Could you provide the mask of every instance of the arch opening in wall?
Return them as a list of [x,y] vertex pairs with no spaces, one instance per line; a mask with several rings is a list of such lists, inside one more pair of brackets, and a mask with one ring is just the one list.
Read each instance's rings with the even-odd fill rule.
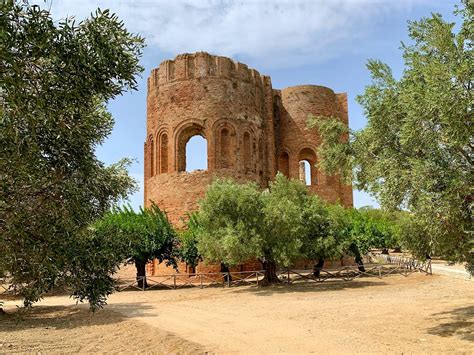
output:
[[229,168],[231,167],[230,160],[230,133],[228,129],[227,128],[223,128],[220,132],[220,167],[223,168]]
[[177,171],[182,172],[186,171],[189,172],[197,170],[207,170],[208,166],[208,146],[203,127],[197,124],[192,124],[184,129],[178,134],[177,141]]
[[234,126],[229,122],[225,119],[220,119],[213,127],[213,129],[215,140],[214,139],[215,145],[214,149],[215,155],[215,167],[219,169],[235,169],[237,162],[237,150],[236,131]]
[[312,185],[311,172],[311,165],[309,161],[307,160],[303,160],[299,162],[299,179],[308,186]]
[[289,155],[287,152],[283,151],[279,156],[278,161],[278,169],[282,174],[288,178],[290,177],[289,174]]
[[244,169],[245,171],[249,171],[251,169],[252,149],[251,139],[250,134],[249,132],[245,132],[243,138],[243,155]]
[[185,168],[185,172],[190,172],[198,170],[207,170],[208,166],[207,161],[207,140],[203,136],[199,135],[195,135],[190,138],[186,145]]
[[317,184],[317,178],[316,159],[316,155],[312,149],[308,148],[303,148],[298,155],[298,163],[299,179],[303,182],[308,186]]
[[168,136],[165,132],[160,136],[159,151],[159,158],[160,160],[159,165],[159,169],[160,173],[167,173],[168,171]]
[[148,148],[150,153],[149,156],[150,161],[149,166],[150,167],[149,176],[152,177],[155,175],[155,147],[153,138],[150,136],[148,144]]

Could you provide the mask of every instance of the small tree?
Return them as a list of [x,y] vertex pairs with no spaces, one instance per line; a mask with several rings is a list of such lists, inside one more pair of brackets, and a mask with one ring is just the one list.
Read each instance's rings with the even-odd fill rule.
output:
[[308,201],[308,195],[306,187],[300,181],[294,180],[288,180],[283,174],[278,173],[274,181],[270,183],[269,190],[262,193],[263,208],[262,239],[263,239],[262,260],[265,272],[265,280],[269,283],[274,283],[279,282],[276,272],[277,265],[283,267],[289,267],[297,258],[302,256],[301,250],[305,237],[305,233],[303,221],[304,213],[304,208]]
[[196,268],[198,264],[202,259],[202,257],[198,249],[198,236],[200,227],[197,214],[195,213],[188,214],[187,229],[183,230],[178,233],[178,255],[181,261],[185,262],[190,270],[191,273],[195,273]]
[[302,220],[304,231],[304,236],[302,248],[302,254],[308,259],[315,261],[314,268],[314,276],[319,277],[321,268],[324,266],[325,259],[339,257],[343,252],[340,245],[337,234],[332,232],[330,215],[328,210],[328,206],[317,196],[310,196],[304,207]]
[[197,218],[200,228],[197,229],[198,250],[206,262],[223,263],[228,266],[238,265],[249,260],[262,257],[262,247],[263,239],[261,234],[263,217],[263,206],[260,192],[256,184],[250,183],[240,185],[230,180],[215,180],[209,187],[204,198],[200,203]]
[[218,262],[228,266],[240,264],[252,259],[258,259],[262,264],[265,271],[265,280],[269,283],[279,282],[276,272],[277,265],[287,267],[300,255],[304,237],[304,230],[302,222],[304,207],[308,199],[306,188],[300,181],[289,181],[283,175],[278,174],[274,182],[270,184],[269,190],[261,192],[254,183],[238,184],[230,180],[217,180],[210,185],[205,197],[201,202],[199,211],[197,216],[200,226],[198,234],[198,249],[205,261]]
[[131,207],[117,208],[108,213],[94,225],[97,234],[106,237],[115,237],[121,242],[122,259],[135,264],[137,272],[137,279],[138,287],[143,288],[147,288],[146,275],[146,264],[156,259],[161,263],[165,261],[167,266],[177,267],[175,257],[176,235],[165,213],[162,212],[157,205],[153,204],[150,208],[146,209],[140,208],[140,212],[136,213]]

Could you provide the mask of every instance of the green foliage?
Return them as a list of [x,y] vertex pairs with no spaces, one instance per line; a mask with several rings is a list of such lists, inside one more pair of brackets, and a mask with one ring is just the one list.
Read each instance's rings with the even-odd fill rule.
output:
[[373,193],[387,210],[405,208],[413,212],[415,233],[421,240],[415,241],[413,236],[404,234],[406,243],[412,247],[415,254],[421,255],[428,251],[455,261],[472,262],[474,257],[474,240],[472,236],[473,157],[474,139],[472,134],[473,72],[474,3],[465,0],[461,9],[455,12],[462,20],[458,33],[452,32],[455,24],[445,22],[439,14],[409,23],[410,45],[402,44],[405,71],[399,80],[395,79],[387,65],[376,60],[370,60],[367,66],[374,80],[357,99],[364,109],[368,122],[365,128],[357,132],[351,132],[351,138],[347,143],[340,136],[347,133],[341,122],[335,119],[310,118],[310,125],[318,128],[324,141],[319,150],[319,154],[323,161],[320,165],[330,173],[338,172],[353,177],[355,187]]
[[199,223],[197,213],[191,213],[188,217],[187,225],[187,229],[182,231],[178,235],[178,245],[179,243],[178,254],[179,258],[189,266],[194,269],[197,265],[202,259],[201,255],[198,249],[198,239],[199,230],[201,227]]
[[303,214],[304,208],[308,200],[308,195],[306,187],[300,181],[292,180],[288,180],[283,174],[278,173],[274,181],[270,183],[269,192],[262,193],[263,210],[262,231],[261,233],[263,241],[263,255],[265,260],[273,262],[283,267],[287,267],[291,265],[294,260],[301,256],[301,250],[305,236],[305,231],[303,225]]
[[121,208],[116,207],[95,223],[93,228],[97,235],[104,238],[102,239],[113,238],[122,245],[117,249],[122,251],[121,261],[136,262],[146,263],[158,259],[159,263],[165,261],[167,266],[171,266],[176,267],[176,261],[174,256],[177,239],[176,234],[165,213],[161,211],[157,205],[153,204],[149,209],[140,209],[139,213],[135,212],[129,205]]
[[[330,206],[322,201],[318,196],[310,196],[307,202],[304,206],[302,219],[303,235],[302,253],[305,258],[312,260],[316,260],[334,258],[341,256],[344,248],[341,237],[339,226],[331,219]],[[344,209],[341,206],[341,212],[346,213]]]
[[230,180],[216,180],[210,185],[204,199],[200,203],[197,219],[201,227],[197,231],[199,253],[203,256],[205,261],[216,262],[222,262],[229,266],[240,264],[252,258],[260,258],[262,254],[263,239],[261,233],[263,217],[263,204],[260,193],[256,185],[252,183],[239,185]]
[[431,254],[431,242],[429,236],[424,227],[416,218],[407,214],[400,214],[395,226],[395,233],[402,246],[406,249],[411,250],[414,257],[424,261],[427,256]]
[[95,150],[111,132],[113,119],[106,109],[107,101],[129,89],[136,89],[136,75],[143,70],[138,63],[144,40],[129,33],[114,14],[98,11],[89,19],[78,24],[69,19],[55,23],[48,12],[36,7],[10,1],[2,1],[0,5],[0,147],[2,159],[0,159],[1,184],[0,195],[0,271],[8,275],[28,306],[40,299],[44,293],[57,286],[72,286],[74,296],[81,300],[88,299],[92,308],[101,307],[113,286],[108,274],[116,268],[108,262],[111,249],[101,250],[110,240],[101,241],[86,228],[119,201],[135,190],[135,182],[127,173],[128,159],[107,167],[95,157]]
[[279,173],[268,189],[261,192],[255,184],[249,183],[240,185],[230,180],[216,180],[209,188],[196,216],[199,226],[196,230],[199,250],[205,261],[220,262],[232,266],[254,259],[277,264],[283,267],[289,267],[298,257],[316,258],[321,255],[334,256],[335,238],[328,238],[329,220],[325,205],[317,197],[309,196],[306,187],[299,181],[290,181]]
[[397,217],[395,213],[391,213],[376,209],[360,209],[358,210],[350,210],[351,230],[352,239],[357,246],[361,254],[365,254],[371,249],[387,249],[399,246],[396,230],[397,222]]
[[348,254],[353,255],[360,263],[362,255],[375,248],[393,248],[402,246],[411,246],[407,239],[415,229],[407,229],[405,225],[412,225],[416,222],[408,212],[390,212],[367,208],[357,209],[347,209],[339,205],[323,202],[319,197],[308,194],[308,190],[300,181],[288,180],[285,176],[278,174],[268,190],[260,191],[254,183],[238,184],[231,180],[216,180],[211,184],[205,197],[201,202],[199,211],[191,217],[188,230],[182,234],[191,240],[193,248],[196,242],[199,253],[192,251],[190,260],[196,260],[196,255],[201,255],[205,261],[215,262],[233,266],[244,263],[251,259],[258,259],[264,264],[269,263],[283,267],[289,267],[299,259],[307,259],[315,261],[338,258]]

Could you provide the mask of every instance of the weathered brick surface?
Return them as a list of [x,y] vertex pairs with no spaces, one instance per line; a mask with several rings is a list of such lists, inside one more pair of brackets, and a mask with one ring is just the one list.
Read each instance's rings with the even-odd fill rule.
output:
[[[305,128],[308,114],[337,117],[348,124],[347,94],[335,94],[331,89],[313,85],[296,86],[280,90],[273,90],[270,77],[261,75],[255,70],[228,58],[199,53],[178,55],[175,59],[165,61],[152,71],[148,81],[147,108],[147,135],[145,143],[145,185],[144,189],[145,207],[153,201],[167,212],[172,222],[179,226],[186,212],[196,208],[198,200],[203,196],[208,186],[216,176],[231,177],[238,181],[254,181],[266,188],[279,169],[290,178],[300,178],[299,161],[306,160],[312,164],[310,191],[329,201],[339,201],[346,206],[352,206],[352,187],[342,184],[339,178],[327,176],[318,169],[317,146],[321,143],[316,130]],[[208,170],[186,173],[185,168],[185,146],[193,135],[201,135],[207,139]],[[215,269],[204,266],[201,271]]]

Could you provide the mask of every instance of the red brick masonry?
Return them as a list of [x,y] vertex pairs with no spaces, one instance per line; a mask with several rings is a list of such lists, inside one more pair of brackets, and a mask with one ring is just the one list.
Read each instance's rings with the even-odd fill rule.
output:
[[[147,137],[145,143],[145,184],[144,189],[145,207],[153,201],[167,212],[171,221],[179,226],[186,212],[196,208],[198,200],[204,195],[207,187],[216,176],[233,178],[238,181],[254,181],[265,188],[279,170],[290,178],[300,179],[300,161],[305,160],[311,164],[311,184],[307,188],[327,201],[339,202],[348,207],[353,205],[352,186],[343,184],[338,176],[327,176],[317,168],[317,147],[321,143],[316,129],[307,129],[306,125],[308,114],[337,117],[348,125],[347,95],[343,93],[337,94],[328,88],[314,85],[301,85],[278,90],[272,88],[271,79],[242,64],[225,57],[211,55],[203,51],[192,54],[180,54],[175,59],[162,62],[158,68],[153,69],[148,80],[147,109]],[[186,172],[186,143],[194,135],[200,135],[207,139],[208,171]]]

